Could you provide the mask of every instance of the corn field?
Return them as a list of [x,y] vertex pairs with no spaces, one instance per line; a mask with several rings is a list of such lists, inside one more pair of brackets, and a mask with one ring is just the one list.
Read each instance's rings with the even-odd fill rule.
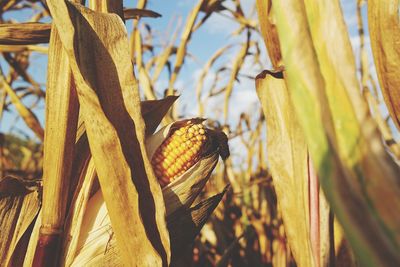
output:
[[198,0],[194,1],[48,0],[0,0],[0,191],[0,267],[27,266],[212,266],[219,267],[288,266],[311,267],[357,266],[400,266],[400,47],[399,0]]

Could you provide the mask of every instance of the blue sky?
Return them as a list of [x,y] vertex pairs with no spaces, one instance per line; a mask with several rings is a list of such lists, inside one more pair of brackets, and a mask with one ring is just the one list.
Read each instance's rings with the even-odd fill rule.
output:
[[[194,85],[204,64],[215,51],[227,43],[238,43],[244,36],[233,37],[229,34],[239,27],[236,23],[218,14],[214,14],[192,37],[187,50],[194,57],[187,60],[175,85],[181,94],[179,108],[186,116],[197,116],[197,105],[195,101]],[[146,18],[141,21],[149,24],[157,36],[155,43],[162,44],[166,43],[174,27],[180,20],[183,25],[189,12],[197,2],[191,0],[171,1],[149,0],[147,8],[162,14],[162,17],[156,19]],[[232,96],[230,114],[230,122],[234,124],[238,121],[241,111],[253,114],[259,110],[259,105],[254,86],[254,81],[246,78],[241,78],[240,83],[236,83]],[[357,33],[356,0],[342,0],[342,5],[346,22],[348,26],[350,37],[356,56],[358,56],[359,39]],[[11,130],[15,133],[26,132],[29,136],[33,136],[32,132],[26,127],[23,121],[19,119],[15,111],[5,112],[0,123],[0,132],[7,132]],[[47,55],[37,53],[33,53],[29,72],[45,89]],[[209,109],[205,116],[222,121],[223,94],[208,103]],[[261,67],[256,67],[249,59],[244,65],[242,72],[247,75],[254,76],[261,71]],[[26,11],[9,13],[6,18],[13,19],[21,22],[28,20],[32,13]],[[231,49],[231,53],[220,60],[220,65],[230,63],[239,48],[238,44]],[[161,92],[166,88],[168,82],[165,74],[156,85],[156,91]],[[36,115],[44,126],[44,103],[40,103],[39,108],[35,109]],[[254,0],[241,1],[246,14],[251,14]],[[212,80],[214,68],[207,76],[205,87],[209,86]],[[0,58],[0,65],[7,74],[7,67],[2,58]],[[134,7],[137,1],[124,1],[128,7]],[[25,99],[26,105],[31,105],[36,99]],[[128,33],[132,28],[132,21],[127,23]],[[363,11],[365,26],[366,24],[366,7]],[[264,58],[265,68],[269,67],[268,60]],[[370,55],[370,63],[373,71],[372,57]],[[369,39],[367,35],[367,46],[369,46]],[[265,55],[264,45],[260,45],[263,50]],[[252,18],[256,19],[254,11]]]

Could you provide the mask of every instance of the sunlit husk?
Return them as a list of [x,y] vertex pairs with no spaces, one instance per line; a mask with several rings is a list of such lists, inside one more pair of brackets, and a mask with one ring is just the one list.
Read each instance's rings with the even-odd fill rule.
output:
[[[228,189],[226,187],[222,192],[205,200],[190,208],[181,209],[177,212],[167,216],[167,224],[170,232],[172,257],[172,264],[178,259],[181,254],[181,249],[188,245],[199,232]],[[116,242],[116,238],[113,234],[111,226],[103,221],[98,216],[95,221],[103,225],[93,232],[85,246],[75,260],[71,266],[82,266],[83,263],[86,266],[124,266],[121,260]],[[96,207],[96,211],[107,213],[106,209],[102,207]]]

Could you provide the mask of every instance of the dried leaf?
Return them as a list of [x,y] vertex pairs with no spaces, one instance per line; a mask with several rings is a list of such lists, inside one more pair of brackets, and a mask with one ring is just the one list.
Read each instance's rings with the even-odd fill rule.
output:
[[24,260],[23,267],[29,267],[33,266],[33,263],[37,245],[38,244],[40,227],[41,227],[41,217],[42,219],[41,213],[42,215],[41,209],[38,214],[31,234],[29,240],[27,249],[25,255]]
[[[50,44],[46,96],[46,138],[44,144],[43,185],[43,189],[42,226],[40,232],[39,243],[46,239],[51,245],[38,246],[34,263],[41,265],[45,262],[56,261],[59,251],[48,252],[49,246],[51,251],[60,245],[52,242],[60,242],[61,230],[63,227],[69,194],[68,190],[74,153],[74,147],[76,136],[76,130],[79,110],[78,101],[67,55],[64,50],[55,26],[52,30]],[[59,74],[64,72],[64,76]]]
[[[37,215],[40,207],[39,193],[32,182],[26,182],[10,177],[0,180],[0,266],[9,266],[13,254],[20,240]],[[23,255],[23,251],[27,248],[21,247],[19,253]]]
[[290,101],[289,93],[284,80],[282,72],[273,72],[265,71],[256,77],[256,84],[257,92],[265,114],[267,125],[267,138],[268,160],[271,171],[279,205],[282,211],[282,216],[289,245],[298,266],[318,266],[313,255],[310,237],[310,222],[309,193],[308,150],[302,130],[295,117],[293,107]]
[[[83,230],[87,229],[82,224],[88,204],[89,199],[91,196],[92,186],[94,182],[96,177],[96,173],[93,160],[91,159],[86,166],[86,168],[80,173],[85,174],[80,177],[79,185],[76,191],[77,192],[72,201],[73,205],[70,209],[66,222],[64,238],[63,250],[63,254],[61,262],[66,266],[70,266],[74,260],[78,245],[79,236]],[[88,212],[93,212],[92,207]]]
[[35,180],[24,180],[20,178],[9,176],[0,179],[0,198],[13,196],[24,195],[36,190],[39,185],[39,182]]
[[351,49],[340,10],[340,3],[336,1],[322,2],[307,0],[306,5],[302,2],[290,0],[272,2],[285,65],[287,84],[296,113],[305,135],[307,144],[322,186],[330,205],[341,223],[361,265],[370,266],[389,266],[395,263],[400,263],[398,236],[399,215],[388,211],[399,208],[398,168],[384,150],[374,123],[367,114],[367,110],[358,90],[356,75]]
[[124,262],[129,265],[139,264],[152,266],[169,263],[169,240],[164,218],[165,210],[159,185],[152,171],[144,146],[144,126],[140,110],[139,95],[130,60],[126,32],[121,19],[116,15],[93,12],[77,5],[49,1],[48,3],[58,30],[61,34],[61,39],[67,52],[77,86],[81,108],[91,150],[101,186],[116,236],[118,246],[122,251]]
[[224,0],[205,0],[202,5],[201,10],[202,12],[209,13],[217,12],[222,11],[227,9],[221,4],[225,1]]
[[137,19],[141,17],[145,17],[158,18],[162,15],[154,11],[145,9],[130,8],[130,9],[123,9],[124,17],[126,20],[131,19]]
[[48,43],[49,41],[51,26],[51,24],[39,23],[35,22],[35,23],[6,24],[0,24],[0,45],[26,45],[44,43]]
[[32,51],[47,54],[48,52],[48,48],[43,46],[33,45],[0,45],[0,52],[17,52]]
[[[100,190],[89,200],[88,207],[90,207],[83,220],[82,232],[88,235],[83,235],[83,239],[80,238],[77,254],[71,266],[122,266],[120,251],[116,245],[115,239],[108,215],[107,209],[102,198]],[[179,255],[180,250],[192,242],[224,195],[227,189],[227,186],[223,192],[217,195],[203,201],[191,208],[184,206],[172,214],[167,216],[167,222],[170,233],[172,254]],[[166,207],[170,204],[166,201]],[[87,229],[92,229],[89,233]]]
[[203,4],[203,0],[199,0],[188,16],[185,26],[181,36],[181,40],[176,54],[176,58],[173,72],[169,81],[168,91],[171,96],[174,88],[173,87],[180,72],[183,63],[185,58],[186,53],[187,45],[190,40],[192,32],[195,22]]
[[247,40],[246,42],[242,44],[241,48],[236,56],[235,60],[234,60],[228,84],[225,89],[224,110],[224,119],[227,123],[229,107],[229,103],[230,97],[232,93],[234,84],[238,76],[239,72],[242,67],[250,46],[250,33],[248,33]]
[[144,123],[145,121],[146,129],[145,135],[148,136],[154,133],[161,122],[163,118],[171,107],[173,103],[177,100],[179,96],[167,96],[166,98],[158,100],[150,100],[141,102],[141,107]]
[[368,2],[368,24],[371,42],[372,50],[379,80],[386,105],[387,106],[391,117],[398,130],[400,130],[400,104],[399,100],[400,96],[400,80],[399,76],[400,60],[400,49],[398,45],[400,37],[400,23],[398,14],[399,2],[398,0],[388,0],[384,1],[372,0]]
[[274,69],[278,69],[282,67],[282,57],[280,49],[280,45],[277,33],[277,31],[273,16],[272,7],[272,0],[257,0],[256,3],[257,10],[261,32],[263,38],[268,51],[269,57],[274,68]]
[[0,82],[10,98],[14,106],[27,125],[37,136],[40,140],[44,140],[44,132],[42,127],[41,126],[39,121],[33,112],[24,105],[21,100],[18,96],[5,79],[3,75],[1,75],[0,80]]
[[216,195],[206,199],[200,202],[193,207],[186,209],[179,210],[175,213],[171,214],[167,217],[167,222],[170,233],[171,242],[172,258],[171,260],[172,264],[176,260],[182,255],[181,251],[188,245],[192,243],[194,239],[199,233],[202,228],[214,210],[217,206],[228,189],[228,185],[222,192]]

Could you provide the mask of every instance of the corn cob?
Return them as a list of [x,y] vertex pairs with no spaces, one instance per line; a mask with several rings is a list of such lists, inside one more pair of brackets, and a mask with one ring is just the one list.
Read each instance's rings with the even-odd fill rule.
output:
[[183,126],[177,129],[168,136],[156,151],[152,158],[151,162],[156,175],[162,187],[166,186],[168,184],[184,173],[196,163],[201,158],[206,142],[207,144],[208,138],[207,131],[201,123],[197,122],[188,121]]

